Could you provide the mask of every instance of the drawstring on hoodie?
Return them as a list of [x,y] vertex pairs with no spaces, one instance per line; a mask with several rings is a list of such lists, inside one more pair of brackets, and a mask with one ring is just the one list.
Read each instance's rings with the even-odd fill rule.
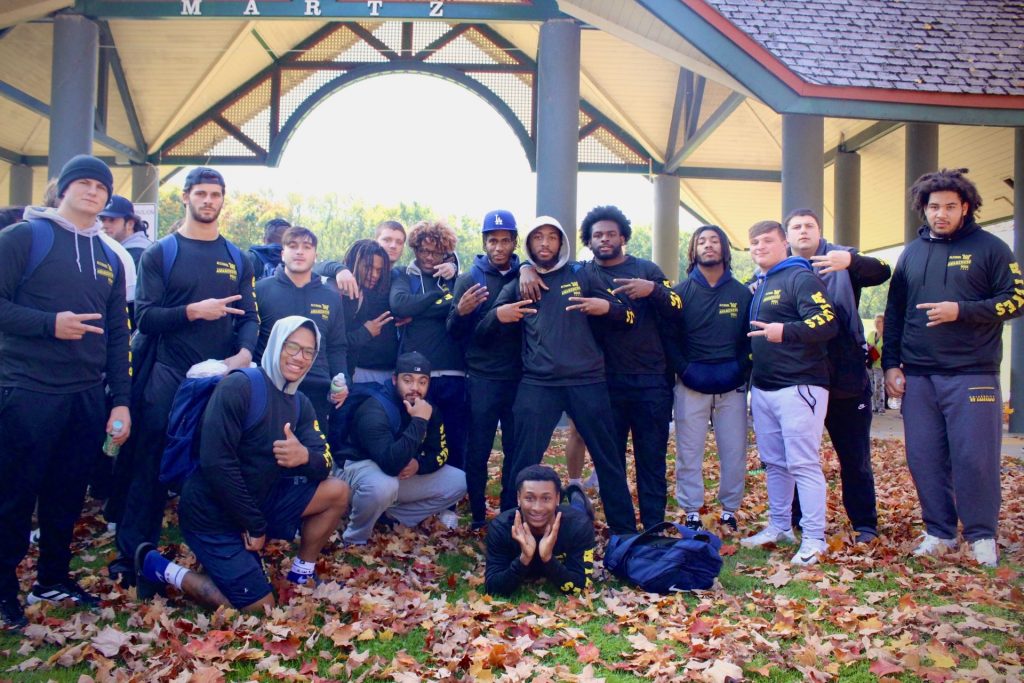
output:
[[90,251],[90,258],[94,279],[98,279],[96,268],[94,237],[98,239],[102,229],[102,223],[97,219],[91,227],[82,229],[75,226],[57,212],[55,208],[30,206],[25,209],[24,216],[25,220],[38,219],[45,219],[74,235],[76,255],[76,262],[79,272],[83,272],[80,260],[80,249],[78,239],[80,235],[89,239]]
[[798,395],[811,410],[813,414],[815,412],[817,400],[810,391],[808,385],[798,385],[797,388]]

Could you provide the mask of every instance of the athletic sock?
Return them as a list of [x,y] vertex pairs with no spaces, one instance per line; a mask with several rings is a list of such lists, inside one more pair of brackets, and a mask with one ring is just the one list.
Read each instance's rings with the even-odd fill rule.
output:
[[304,561],[297,557],[293,561],[291,569],[291,572],[303,576],[312,576],[315,571],[315,561],[311,562]]
[[570,478],[568,481],[568,485],[570,485],[570,486],[574,484],[583,488],[582,478]]
[[147,578],[154,581],[169,584],[180,590],[185,575],[191,570],[168,560],[155,550],[146,555],[143,566],[143,572]]

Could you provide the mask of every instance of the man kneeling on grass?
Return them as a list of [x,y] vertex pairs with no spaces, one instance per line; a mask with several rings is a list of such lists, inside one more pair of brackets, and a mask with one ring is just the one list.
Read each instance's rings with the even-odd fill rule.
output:
[[594,515],[589,502],[579,485],[571,485],[566,491],[568,504],[559,504],[562,499],[561,482],[556,472],[548,466],[532,465],[520,471],[515,481],[518,507],[504,511],[489,524],[486,540],[485,588],[488,594],[508,595],[516,591],[525,580],[543,577],[563,593],[579,593],[591,585],[595,544]]
[[311,320],[293,315],[279,320],[271,331],[261,363],[261,378],[266,384],[266,409],[254,426],[246,427],[253,383],[242,372],[231,373],[216,386],[205,411],[199,437],[199,469],[185,481],[179,511],[182,534],[206,572],[202,575],[165,559],[150,542],[139,545],[134,557],[140,599],[150,597],[165,584],[173,585],[194,601],[208,607],[227,606],[258,612],[274,604],[274,597],[259,554],[268,538],[292,540],[301,526],[300,549],[287,578],[298,584],[313,582],[315,562],[349,504],[349,486],[339,479],[327,478],[334,464],[309,399],[296,390],[308,372],[321,344],[318,330]]

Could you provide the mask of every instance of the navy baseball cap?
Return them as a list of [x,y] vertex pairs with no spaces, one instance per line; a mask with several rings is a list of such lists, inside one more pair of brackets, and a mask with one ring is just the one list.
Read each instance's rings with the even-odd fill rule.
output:
[[119,195],[114,195],[110,200],[107,206],[98,215],[102,217],[132,219],[138,220],[138,216],[135,214],[134,207],[131,201],[124,197]]
[[224,179],[220,172],[212,168],[199,166],[190,171],[186,177],[183,189],[187,193],[194,185],[208,183],[214,183],[219,184],[222,188],[226,188]]
[[494,210],[486,214],[483,220],[481,231],[483,233],[500,230],[506,230],[517,233],[516,221],[512,213],[505,210]]

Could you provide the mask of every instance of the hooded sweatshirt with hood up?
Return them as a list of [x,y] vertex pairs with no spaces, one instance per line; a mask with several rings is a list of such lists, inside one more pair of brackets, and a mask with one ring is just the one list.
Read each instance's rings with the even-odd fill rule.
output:
[[[306,375],[295,381],[287,382],[280,368],[281,349],[288,337],[302,325],[313,331],[318,351],[322,340],[314,322],[299,316],[289,316],[278,321],[271,333],[261,362],[262,378],[267,388],[267,406],[262,419],[250,429],[244,429],[251,398],[251,381],[241,372],[230,373],[216,387],[205,410],[199,434],[199,468],[184,484],[179,514],[182,527],[196,533],[240,533],[245,530],[253,537],[263,536],[268,525],[261,509],[280,478],[304,476],[314,481],[322,481],[330,473],[333,463],[325,438],[317,428],[315,411],[308,398],[296,390]],[[286,423],[291,425],[291,432],[309,451],[309,463],[295,468],[285,468],[278,465],[273,454],[273,442],[285,439],[284,428]]]
[[[128,340],[129,330],[125,296],[125,268],[113,268],[100,242],[102,229],[99,221],[86,230],[79,230],[53,209],[30,207],[25,212],[25,219],[41,218],[50,222],[53,229],[53,245],[27,281],[21,283],[32,246],[32,228],[26,221],[0,230],[0,387],[17,387],[48,394],[75,393],[107,382],[115,406],[128,406],[130,383]],[[57,314],[63,311],[100,314],[102,318],[85,323],[105,330],[103,334],[88,333],[80,340],[61,340],[54,336]]]
[[[908,375],[930,375],[993,374],[999,372],[1002,353],[1001,335],[1003,323],[1024,313],[1024,279],[1009,247],[997,237],[983,230],[971,219],[949,237],[932,237],[927,225],[919,229],[919,238],[906,246],[898,261],[891,282],[886,310],[882,364],[883,369],[901,367]],[[952,300],[960,305],[956,321],[927,328],[927,311],[915,308],[922,303],[937,303]]]
[[830,379],[827,355],[827,342],[837,334],[839,323],[831,302],[826,294],[824,284],[813,272],[810,262],[800,257],[792,256],[780,262],[758,277],[759,283],[751,304],[750,320],[768,323],[780,322],[785,324],[781,343],[768,342],[765,336],[752,337],[753,368],[751,378],[753,386],[765,391],[774,391],[795,385],[812,385],[828,388]]
[[[604,355],[596,340],[592,326],[599,330],[604,326],[621,329],[631,328],[635,320],[634,312],[612,295],[592,272],[575,264],[569,264],[569,247],[567,234],[555,218],[544,216],[537,219],[526,237],[527,253],[536,265],[536,259],[530,250],[529,236],[542,226],[554,226],[561,235],[561,245],[557,262],[549,269],[536,266],[537,274],[548,288],[537,302],[530,306],[538,311],[534,314],[528,314],[518,323],[503,324],[497,318],[497,307],[522,300],[518,279],[503,288],[494,305],[481,322],[481,330],[488,335],[522,330],[522,383],[546,386],[578,386],[606,381]],[[579,311],[566,311],[570,297],[598,297],[610,302],[610,310],[605,316],[589,316]]]
[[[478,330],[478,326],[485,316],[496,304],[498,296],[503,288],[518,277],[520,265],[518,256],[513,254],[507,271],[503,273],[493,266],[485,254],[476,255],[470,271],[459,276],[454,289],[454,301],[449,314],[447,324],[449,333],[465,350],[465,361],[468,373],[474,377],[497,381],[518,381],[521,374],[521,335],[518,331],[495,335],[487,335]],[[458,313],[458,302],[469,288],[476,284],[478,276],[482,278],[489,294],[488,299],[477,306],[476,310],[464,317]]]

